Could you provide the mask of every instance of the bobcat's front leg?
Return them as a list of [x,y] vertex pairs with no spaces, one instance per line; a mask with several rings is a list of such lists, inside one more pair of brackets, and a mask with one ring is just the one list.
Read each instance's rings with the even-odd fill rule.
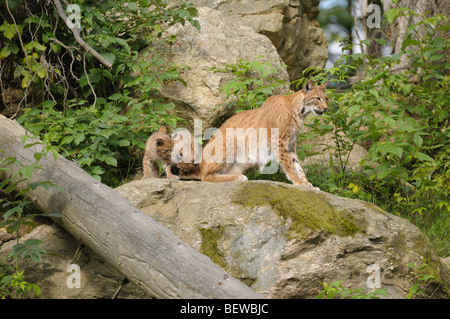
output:
[[150,156],[145,156],[143,162],[143,179],[148,178],[158,178],[160,174],[159,173],[159,166],[157,162],[152,162],[149,157]]
[[312,187],[312,183],[309,183],[303,170],[301,166],[296,152],[292,151],[288,151],[280,153],[280,163],[288,178],[294,185],[300,185],[305,186]]

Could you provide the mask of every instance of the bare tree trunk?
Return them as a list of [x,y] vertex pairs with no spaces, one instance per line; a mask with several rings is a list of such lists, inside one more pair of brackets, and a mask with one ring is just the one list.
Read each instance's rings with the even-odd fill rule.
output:
[[377,43],[374,39],[381,39],[383,34],[381,28],[369,27],[367,19],[369,14],[368,9],[369,5],[378,5],[381,9],[382,5],[380,0],[359,0],[360,5],[361,23],[363,31],[363,39],[372,39],[369,45],[365,46],[364,53],[372,57],[381,57],[381,49],[382,49],[381,45]]
[[[228,275],[208,258],[182,242],[169,230],[157,223],[138,209],[112,189],[102,184],[86,173],[74,162],[66,160],[59,155],[56,161],[51,155],[38,162],[44,169],[33,172],[32,182],[50,181],[66,190],[61,192],[55,188],[45,189],[41,187],[31,190],[29,195],[36,206],[45,213],[59,213],[62,217],[55,220],[78,240],[88,246],[102,258],[114,267],[132,282],[143,288],[149,296],[159,298],[262,298],[242,282]],[[27,133],[18,123],[0,115],[0,161],[9,157],[15,157],[25,165],[35,164],[34,154],[43,150],[40,145],[24,148],[19,137]],[[20,167],[9,167],[7,171],[0,172],[0,179],[12,178]]]
[[[426,16],[430,16],[436,14],[444,14],[449,15],[450,11],[449,0],[399,0],[397,4],[390,0],[384,0],[383,5],[384,11],[394,8],[406,7],[414,11],[418,15],[412,15],[408,16],[408,19],[402,16],[397,19],[387,28],[386,33],[393,46],[393,53],[398,54],[401,50],[404,39],[405,40],[407,33],[407,29],[412,25],[423,19]],[[415,34],[413,35],[413,39],[419,40],[419,38],[423,38],[426,34],[425,26],[415,26]],[[408,56],[404,55],[398,68],[400,70],[408,69],[411,65],[412,61],[408,61]]]
[[[349,36],[349,43],[351,44],[349,54],[352,55],[354,50],[353,49],[353,27],[356,27],[356,25],[346,28]],[[347,9],[350,16],[352,15],[352,0],[347,0]]]

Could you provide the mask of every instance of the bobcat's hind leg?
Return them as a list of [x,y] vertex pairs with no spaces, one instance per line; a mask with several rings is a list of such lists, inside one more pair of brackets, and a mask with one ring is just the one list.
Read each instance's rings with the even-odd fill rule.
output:
[[201,178],[202,181],[216,182],[235,181],[247,181],[248,179],[245,175],[241,174],[219,174],[215,173],[217,174],[212,174],[206,175]]

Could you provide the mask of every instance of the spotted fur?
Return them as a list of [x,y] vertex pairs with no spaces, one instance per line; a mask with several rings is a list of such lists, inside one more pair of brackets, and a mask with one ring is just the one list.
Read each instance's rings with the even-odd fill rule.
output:
[[[296,152],[298,134],[303,125],[305,117],[310,113],[319,116],[323,114],[327,109],[328,98],[325,89],[328,82],[322,85],[315,86],[312,81],[308,81],[301,90],[293,94],[272,96],[265,101],[261,108],[245,111],[238,113],[227,120],[205,146],[202,161],[199,166],[199,177],[204,181],[218,182],[223,181],[247,180],[246,173],[255,167],[264,168],[268,162],[278,157],[280,164],[289,180],[294,184],[299,185],[312,186],[308,181],[302,168]],[[227,147],[226,138],[228,128],[240,128],[245,129],[256,128],[259,142],[259,128],[265,128],[267,133],[266,142],[267,146],[270,150],[270,156],[255,160],[249,157],[249,151],[245,154],[246,160],[241,163],[227,163],[226,158],[236,156],[236,139],[233,147]],[[218,147],[223,150],[223,156],[221,161],[208,161],[206,154],[212,157],[216,156]],[[277,143],[271,143],[271,128],[278,128],[279,138]]]
[[177,134],[175,133],[171,135],[167,134],[167,129],[166,125],[163,125],[158,132],[156,132],[147,139],[143,161],[143,178],[157,178],[161,177],[159,170],[159,163],[162,163],[163,167],[163,173],[165,172],[167,178],[172,179],[197,179],[198,171],[198,164],[194,162],[193,143],[190,161],[184,162],[182,161],[183,157],[182,149],[176,154],[172,155],[175,145],[181,141],[177,140]]

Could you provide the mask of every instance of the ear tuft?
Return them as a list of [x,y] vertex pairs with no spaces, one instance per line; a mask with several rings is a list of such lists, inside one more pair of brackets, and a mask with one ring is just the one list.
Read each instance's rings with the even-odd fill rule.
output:
[[306,84],[305,84],[303,88],[304,92],[308,92],[312,90],[314,88],[314,84],[312,80],[308,80]]
[[166,134],[167,130],[167,126],[166,123],[162,123],[162,125],[159,130],[160,133]]

